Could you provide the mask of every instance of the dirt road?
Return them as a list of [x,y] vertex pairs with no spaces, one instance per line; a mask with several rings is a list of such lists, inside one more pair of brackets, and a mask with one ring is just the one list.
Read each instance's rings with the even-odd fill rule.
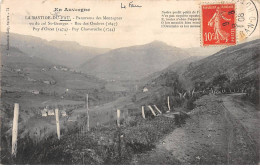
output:
[[[244,158],[238,157],[242,154],[237,154],[237,157],[235,154],[234,150],[238,148],[239,147],[234,146],[234,145],[237,140],[239,145],[247,145],[251,151],[253,155],[252,157],[258,158],[258,162],[260,160],[259,157],[259,149],[260,141],[259,143],[260,133],[260,121],[259,119],[260,115],[259,110],[258,110],[251,104],[247,102],[241,100],[241,95],[239,94],[232,94],[234,95],[229,95],[222,98],[223,102],[223,105],[226,111],[225,116],[230,126],[229,131],[230,129],[229,140],[228,153],[234,153],[234,155],[230,154],[228,156],[228,163],[237,163],[241,161],[239,160]],[[245,138],[243,139],[241,141],[241,138]],[[258,163],[257,161],[256,159],[256,163]]]
[[240,99],[241,95],[222,95],[218,96],[212,95],[202,97],[202,98],[196,102],[197,106],[198,107],[191,111],[190,117],[185,124],[175,130],[160,141],[157,145],[155,149],[144,154],[137,154],[133,159],[132,164],[258,164],[259,160],[259,112],[252,104],[245,102]]

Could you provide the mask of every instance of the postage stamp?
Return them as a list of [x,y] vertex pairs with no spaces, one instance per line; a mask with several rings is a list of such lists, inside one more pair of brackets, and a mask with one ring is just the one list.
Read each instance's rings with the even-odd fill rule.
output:
[[236,21],[235,8],[235,4],[209,4],[205,5],[201,5],[201,38],[202,44],[203,46],[218,45],[235,45],[236,43]]

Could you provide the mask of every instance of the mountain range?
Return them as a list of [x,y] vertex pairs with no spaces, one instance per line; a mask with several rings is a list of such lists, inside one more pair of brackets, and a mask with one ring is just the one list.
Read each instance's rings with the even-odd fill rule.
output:
[[112,50],[108,52],[97,56],[87,61],[80,66],[80,70],[86,73],[96,76],[100,78],[114,80],[138,80],[147,76],[155,72],[160,71],[164,69],[175,62],[189,57],[189,54],[183,50],[179,48],[167,45],[168,44],[158,41],[153,41],[153,42],[143,45],[134,46],[121,48]]
[[[245,59],[239,57],[245,52],[252,56],[256,51],[257,40],[222,49],[224,47],[210,48],[179,48],[172,46],[160,41],[154,41],[147,44],[113,49],[89,47],[80,45],[76,42],[66,41],[49,41],[36,37],[11,33],[10,36],[10,46],[20,52],[25,56],[36,58],[54,65],[63,65],[106,80],[138,80],[149,81],[150,77],[154,78],[162,72],[165,72],[169,70],[175,71],[180,69],[183,71],[187,69],[183,76],[191,81],[209,78],[209,77],[217,72],[227,71],[230,75],[235,71],[229,68],[235,65],[239,65],[244,63]],[[1,40],[2,44],[6,44],[6,37],[2,35]],[[209,55],[212,55],[206,58],[204,57]],[[248,66],[250,67],[250,62],[248,62]],[[254,48],[252,51],[250,47]],[[240,65],[244,68],[247,67]]]
[[[81,64],[89,59],[93,58],[95,56],[106,52],[110,50],[108,49],[82,46],[76,42],[68,41],[49,41],[36,37],[27,35],[23,35],[12,33],[10,33],[9,38],[9,42],[10,46],[17,48],[28,56],[33,57],[37,57],[45,60],[57,65],[64,65],[71,68],[76,68]],[[6,36],[3,35],[1,38],[1,44],[6,45],[6,40],[7,42]]]

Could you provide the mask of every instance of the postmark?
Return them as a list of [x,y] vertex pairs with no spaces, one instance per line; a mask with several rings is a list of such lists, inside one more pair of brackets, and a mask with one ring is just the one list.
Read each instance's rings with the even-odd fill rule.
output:
[[203,46],[218,45],[235,45],[236,43],[236,22],[235,7],[235,3],[231,3],[227,4],[206,4],[201,6],[201,28],[202,44]]
[[256,30],[258,25],[258,16],[259,18],[258,10],[256,4],[253,0],[233,0],[231,1],[236,3],[237,12],[236,13],[236,18],[237,22],[236,23],[237,37],[237,41],[239,42],[244,40],[249,37],[251,37]]

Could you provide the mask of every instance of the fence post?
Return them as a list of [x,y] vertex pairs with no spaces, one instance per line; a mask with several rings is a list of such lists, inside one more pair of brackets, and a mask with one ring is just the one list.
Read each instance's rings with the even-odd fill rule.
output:
[[117,126],[120,127],[120,111],[121,110],[117,109]]
[[187,93],[188,92],[185,92],[182,97],[185,98]]
[[18,131],[18,127],[19,111],[19,105],[20,104],[16,103],[14,105],[14,114],[13,123],[12,138],[12,156],[16,157],[17,149],[17,143]]
[[119,163],[121,163],[121,134],[120,119],[120,111],[121,110],[117,109],[117,129],[118,143],[118,158],[119,156],[118,160],[119,158]]
[[90,131],[90,127],[89,118],[89,111],[88,98],[88,93],[86,96],[86,103],[87,117],[87,131]]
[[154,111],[150,105],[148,105],[148,107],[151,111],[154,116],[156,116],[155,112]]
[[145,120],[145,118],[144,105],[143,107],[142,105],[142,116]]
[[178,93],[180,98],[181,100],[182,98],[182,93]]
[[170,106],[170,100],[168,95],[167,100],[167,102],[169,111],[168,111],[169,113],[171,109]]
[[156,105],[153,105],[157,111],[161,114],[163,113],[158,109],[158,107]]
[[60,141],[60,130],[59,117],[59,111],[57,107],[55,110],[56,119],[57,133],[58,138]]
[[195,90],[194,88],[192,91],[192,97],[193,97]]

